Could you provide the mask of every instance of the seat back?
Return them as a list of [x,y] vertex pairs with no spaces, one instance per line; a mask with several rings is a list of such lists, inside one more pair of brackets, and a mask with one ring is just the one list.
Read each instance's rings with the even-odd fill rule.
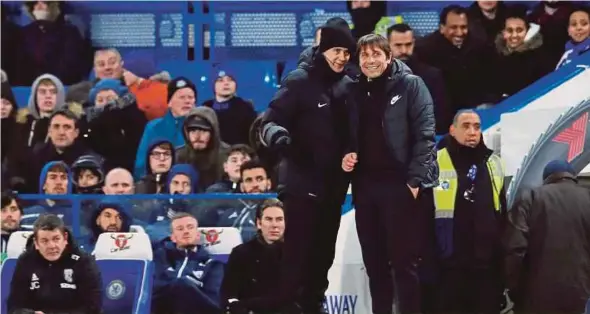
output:
[[17,258],[24,252],[26,248],[26,244],[29,238],[33,233],[32,231],[17,231],[12,233],[9,239],[7,246],[7,258]]
[[227,262],[229,255],[234,247],[242,243],[242,238],[238,228],[228,227],[211,228],[203,227],[198,229],[201,234],[201,243],[205,248],[214,258],[223,262]]
[[94,253],[99,268],[100,268],[104,294],[103,301],[103,314],[132,313],[150,313],[154,266],[152,261],[153,255],[150,239],[146,233],[102,233],[97,241]]
[[0,291],[2,291],[1,296],[1,314],[8,313],[7,308],[7,300],[10,293],[10,288],[12,279],[16,266],[17,258],[7,258],[2,264],[0,271],[1,282]]

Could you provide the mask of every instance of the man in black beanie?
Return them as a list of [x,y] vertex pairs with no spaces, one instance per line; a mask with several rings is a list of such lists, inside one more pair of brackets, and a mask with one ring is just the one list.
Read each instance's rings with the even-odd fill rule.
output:
[[328,286],[327,274],[334,258],[336,239],[341,217],[341,208],[347,191],[349,180],[340,167],[340,160],[347,151],[349,117],[352,109],[347,97],[353,81],[345,75],[344,69],[356,44],[349,32],[330,25],[322,29],[322,40],[310,64],[303,64],[288,75],[270,103],[262,119],[261,137],[263,145],[277,150],[282,154],[287,165],[284,190],[279,197],[283,200],[288,213],[283,254],[280,286],[274,295],[245,310],[239,301],[230,303],[229,310],[234,313],[266,310],[271,312],[316,314],[322,313],[324,294]]

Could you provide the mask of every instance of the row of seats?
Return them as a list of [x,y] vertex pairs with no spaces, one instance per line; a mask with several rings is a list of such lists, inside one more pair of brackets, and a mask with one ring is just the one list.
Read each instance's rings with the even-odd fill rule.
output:
[[[101,273],[104,294],[103,299],[103,314],[135,313],[150,313],[152,289],[154,274],[153,252],[149,236],[138,227],[137,232],[129,233],[104,233],[100,235],[97,241],[94,255]],[[243,242],[239,230],[235,228],[199,228],[202,244],[215,259],[226,262],[233,248]],[[4,262],[0,271],[2,298],[2,313],[7,313],[6,303],[10,290],[10,283],[15,269],[18,256],[24,252],[28,238],[32,235],[32,231],[19,231],[13,233],[9,239],[7,247],[7,258]]]

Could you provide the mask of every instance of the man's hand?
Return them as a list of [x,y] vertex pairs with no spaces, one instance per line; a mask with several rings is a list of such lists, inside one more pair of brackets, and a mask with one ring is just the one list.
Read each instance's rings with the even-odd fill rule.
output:
[[125,69],[123,69],[123,78],[126,86],[128,87],[136,83],[137,83],[140,78],[133,73]]
[[354,168],[355,164],[358,162],[357,157],[357,153],[352,152],[345,155],[342,161],[342,169],[346,172],[351,172]]
[[46,314],[44,312],[40,311],[35,311],[34,314]]
[[416,198],[417,200],[417,198],[419,191],[419,187],[413,188],[408,184],[407,185],[407,186],[410,190],[415,200]]

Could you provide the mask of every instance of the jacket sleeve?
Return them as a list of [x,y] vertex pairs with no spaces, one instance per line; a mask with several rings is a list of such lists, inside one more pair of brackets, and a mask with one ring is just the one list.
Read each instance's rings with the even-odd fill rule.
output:
[[224,307],[227,305],[229,299],[239,299],[240,287],[244,280],[242,275],[243,273],[242,269],[240,269],[240,254],[239,247],[237,247],[232,250],[227,263],[225,267],[225,271],[224,276],[221,287],[221,306]]
[[208,299],[213,308],[220,308],[220,292],[224,275],[224,266],[221,262],[213,261],[214,264],[211,267],[207,279],[204,283],[203,291],[205,295]]
[[134,173],[134,177],[136,181],[144,177],[146,173],[146,159],[148,151],[148,147],[151,136],[151,130],[154,124],[150,122],[145,127],[140,141],[138,146],[135,160]]
[[148,120],[152,120],[164,116],[168,110],[167,91],[167,85],[161,82],[146,79],[142,79],[140,82],[129,86],[130,91],[136,96],[138,107],[145,115]]
[[408,109],[409,125],[411,133],[411,158],[408,170],[408,184],[412,187],[422,187],[426,188],[434,186],[437,179],[437,168],[435,152],[435,122],[433,106],[433,102],[429,91],[421,78],[413,75],[408,75],[408,82],[409,94],[411,98],[408,105]]
[[263,126],[271,122],[275,123],[289,130],[291,126],[291,122],[296,114],[298,105],[298,96],[300,79],[302,78],[302,73],[298,73],[298,71],[304,71],[299,69],[292,72],[286,77],[281,86],[272,99],[264,115],[263,116],[261,126]]
[[[154,294],[159,293],[176,279],[176,271],[172,272],[168,271],[168,267],[172,267],[174,266],[169,264],[166,258],[166,253],[164,248],[156,249],[153,260],[155,268],[154,273],[154,283],[153,288]],[[150,234],[150,238],[154,238],[153,235],[148,232]]]
[[505,276],[507,288],[518,294],[520,281],[523,271],[523,261],[527,253],[529,230],[529,215],[532,202],[532,191],[524,194],[516,202],[512,209],[507,213],[507,222],[503,232],[502,242],[505,251],[504,264]]
[[97,265],[93,257],[86,255],[81,257],[80,262],[81,269],[78,273],[82,274],[79,282],[79,297],[84,299],[84,308],[80,309],[78,313],[93,314],[100,314],[102,311],[102,279]]
[[31,298],[30,293],[31,278],[28,273],[26,265],[23,264],[25,253],[18,259],[12,279],[10,283],[10,293],[7,300],[7,305],[8,313],[15,314],[26,313],[31,310],[27,307],[30,303]]

